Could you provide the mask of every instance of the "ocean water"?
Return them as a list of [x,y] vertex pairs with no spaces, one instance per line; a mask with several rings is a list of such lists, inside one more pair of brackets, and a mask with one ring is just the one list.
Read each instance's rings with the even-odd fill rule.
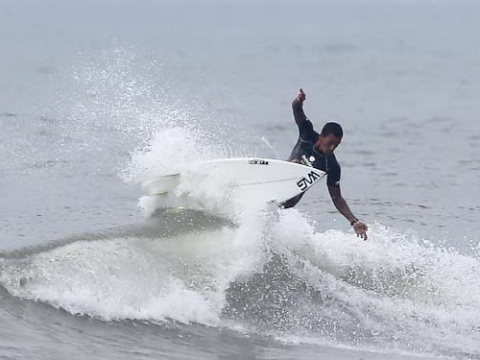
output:
[[[0,328],[0,357],[7,359],[273,359],[480,359],[480,232],[479,228],[480,48],[478,41],[480,5],[476,1],[458,0],[226,1],[136,1],[0,0]],[[357,239],[346,220],[336,212],[323,184],[315,185],[294,210],[259,209],[233,203],[223,205],[236,214],[232,217],[191,210],[161,210],[142,196],[140,182],[157,174],[204,159],[240,156],[287,157],[298,136],[290,105],[301,86],[307,94],[305,110],[318,130],[328,120],[340,121],[346,134],[336,153],[342,168],[342,191],[354,213],[369,225],[369,241]]]

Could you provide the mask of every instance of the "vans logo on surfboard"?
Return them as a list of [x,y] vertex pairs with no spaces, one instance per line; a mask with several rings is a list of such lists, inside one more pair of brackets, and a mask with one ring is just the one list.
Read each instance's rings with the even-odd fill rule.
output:
[[269,162],[265,160],[255,159],[253,160],[249,160],[249,164],[258,165],[268,165],[269,163]]
[[321,178],[321,176],[313,171],[310,172],[296,183],[302,192],[306,190],[315,182]]

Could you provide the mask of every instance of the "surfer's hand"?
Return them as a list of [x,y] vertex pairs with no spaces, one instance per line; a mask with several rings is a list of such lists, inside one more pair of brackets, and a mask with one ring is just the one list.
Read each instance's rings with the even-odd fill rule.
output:
[[360,221],[356,221],[353,225],[354,230],[358,237],[363,238],[361,239],[366,240],[368,239],[367,232],[368,228],[367,225]]
[[304,93],[303,89],[300,88],[299,91],[299,95],[298,93],[297,100],[301,103],[303,103],[305,101],[306,97],[305,93]]

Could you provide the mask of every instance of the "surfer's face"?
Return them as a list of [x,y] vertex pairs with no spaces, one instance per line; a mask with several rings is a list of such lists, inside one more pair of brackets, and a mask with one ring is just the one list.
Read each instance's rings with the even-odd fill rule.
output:
[[342,139],[332,134],[330,134],[326,136],[320,136],[317,141],[316,146],[319,150],[326,154],[330,154],[334,152],[334,151],[338,146],[341,142]]

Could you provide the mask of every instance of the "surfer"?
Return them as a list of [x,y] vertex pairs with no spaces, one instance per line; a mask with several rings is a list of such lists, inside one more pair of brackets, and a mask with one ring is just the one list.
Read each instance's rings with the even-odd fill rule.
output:
[[[327,185],[330,196],[336,208],[350,223],[358,237],[367,240],[367,225],[360,221],[351,211],[346,201],[342,196],[340,186],[341,168],[335,157],[334,152],[341,142],[343,135],[343,129],[338,123],[332,122],[328,122],[323,128],[320,134],[315,131],[311,122],[306,116],[303,110],[303,103],[307,97],[301,88],[298,95],[294,100],[292,105],[295,121],[299,129],[299,138],[289,157],[289,161],[302,163],[311,166],[327,173]],[[303,193],[283,203],[283,208],[289,208],[294,206],[301,200]]]

